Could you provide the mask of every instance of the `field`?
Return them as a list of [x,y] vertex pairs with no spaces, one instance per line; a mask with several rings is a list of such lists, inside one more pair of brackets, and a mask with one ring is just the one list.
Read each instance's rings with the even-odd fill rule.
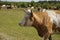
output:
[[[38,34],[35,28],[33,27],[22,27],[18,25],[19,21],[20,21],[24,14],[24,11],[21,9],[7,9],[9,10],[5,9],[1,9],[3,10],[0,10],[0,40],[42,40],[42,38],[38,36]],[[53,39],[54,40],[60,40],[60,34],[56,34],[52,35]]]

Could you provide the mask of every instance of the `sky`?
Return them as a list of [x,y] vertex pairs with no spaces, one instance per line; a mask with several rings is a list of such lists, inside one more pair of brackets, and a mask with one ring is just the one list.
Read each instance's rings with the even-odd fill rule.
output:
[[[1,0],[1,1],[14,1],[14,2],[31,2],[32,0]],[[33,1],[38,2],[39,0],[33,0]],[[44,1],[44,0],[40,0],[40,1]],[[48,1],[48,0],[47,0]],[[52,0],[53,1],[53,0]],[[58,0],[57,0],[58,1]],[[59,1],[60,1],[60,0]]]
[[[31,2],[32,0],[0,0],[3,1],[11,1],[22,2]],[[33,0],[34,1],[36,2],[40,0]]]

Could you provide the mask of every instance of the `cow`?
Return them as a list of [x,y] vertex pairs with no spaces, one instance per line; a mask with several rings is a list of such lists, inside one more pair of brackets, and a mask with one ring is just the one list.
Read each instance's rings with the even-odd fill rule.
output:
[[[60,30],[55,30],[59,27],[60,29],[60,24],[59,26],[60,20],[59,22],[60,18],[59,19],[60,16],[60,11],[54,10],[47,10],[44,12],[39,11],[41,12],[36,11],[38,12],[34,12],[30,9],[26,10],[25,9],[25,14],[23,18],[19,23],[20,26],[26,26],[24,27],[29,26],[34,26],[32,27],[36,28],[37,32],[38,32],[39,36],[43,38],[43,40],[48,40],[46,39],[52,40],[52,39],[51,35],[55,32]],[[57,15],[58,13],[59,15],[59,16]],[[59,20],[56,20],[57,19]]]

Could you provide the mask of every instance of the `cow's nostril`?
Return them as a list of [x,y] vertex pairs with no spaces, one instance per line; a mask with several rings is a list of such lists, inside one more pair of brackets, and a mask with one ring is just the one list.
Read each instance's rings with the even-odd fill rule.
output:
[[24,26],[24,24],[20,23],[19,24],[20,26]]

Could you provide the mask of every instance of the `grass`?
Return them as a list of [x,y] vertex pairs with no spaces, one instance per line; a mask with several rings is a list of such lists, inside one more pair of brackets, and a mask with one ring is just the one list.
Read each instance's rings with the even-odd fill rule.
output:
[[[42,40],[41,37],[39,37],[37,32],[35,28],[31,27],[22,27],[18,25],[19,21],[20,21],[24,14],[24,11],[21,9],[7,9],[9,10],[5,9],[1,9],[3,10],[0,10],[0,40]],[[59,34],[55,34],[51,37],[53,37],[53,40],[60,40],[60,35]]]

